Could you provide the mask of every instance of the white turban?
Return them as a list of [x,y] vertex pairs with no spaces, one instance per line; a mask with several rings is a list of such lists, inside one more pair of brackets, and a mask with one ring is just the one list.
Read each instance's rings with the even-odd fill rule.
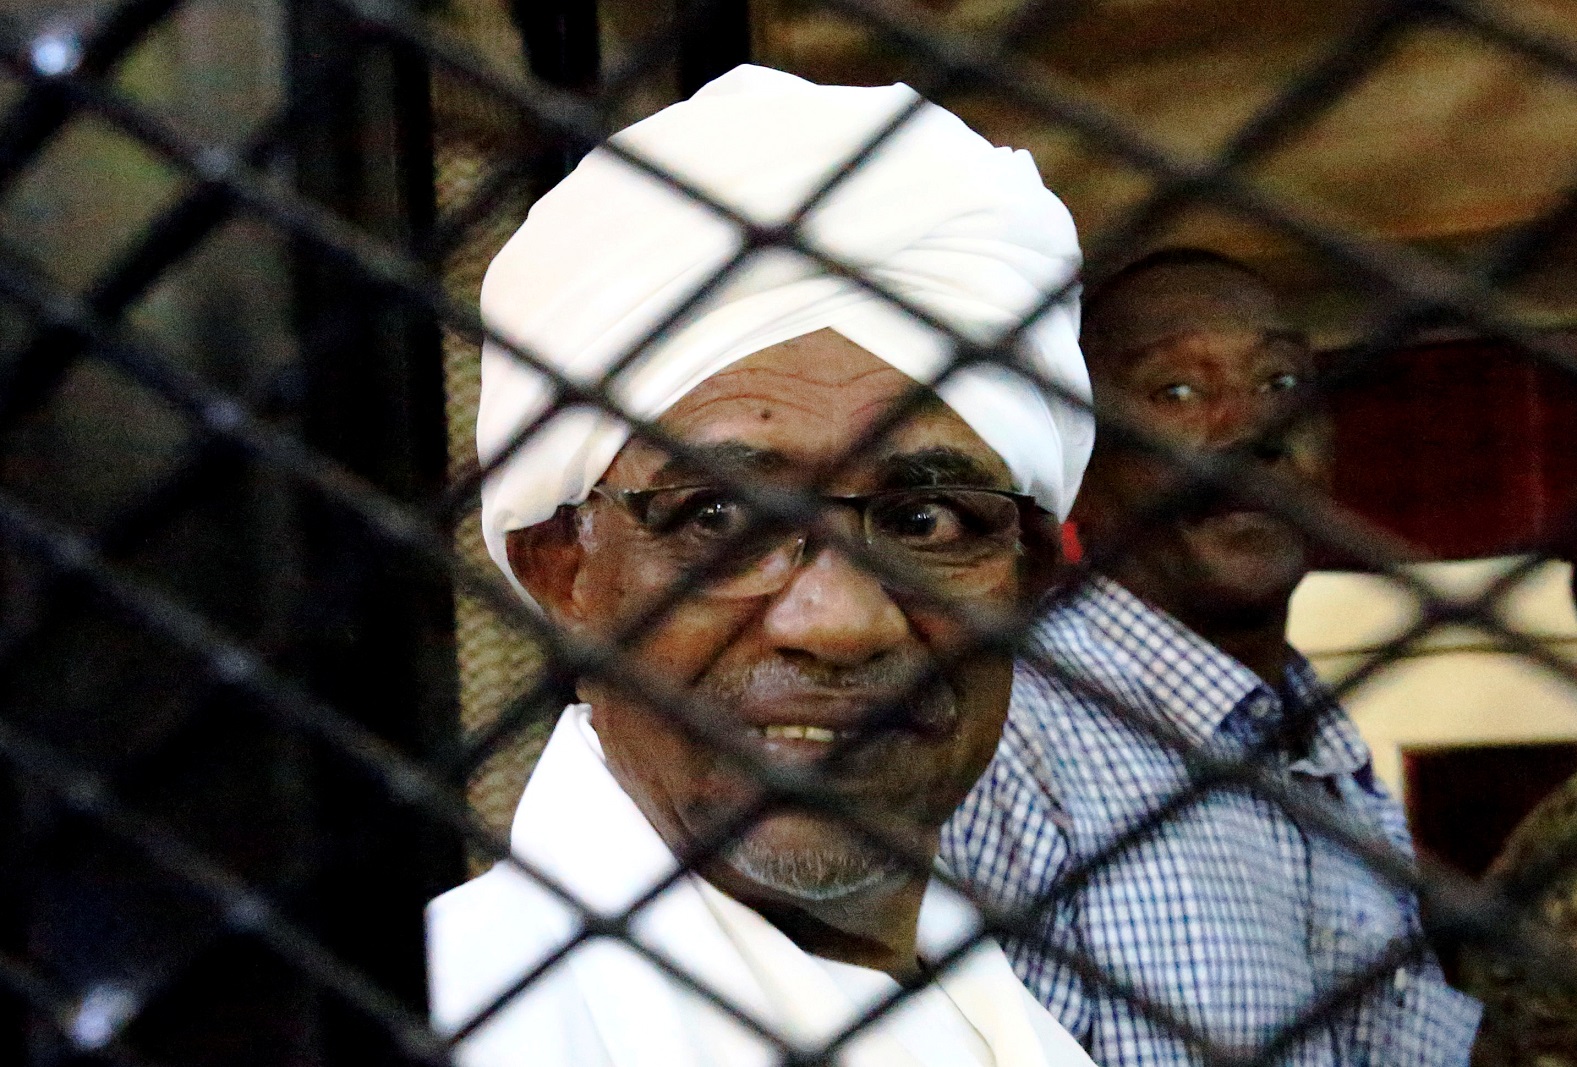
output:
[[[948,111],[928,103],[810,214],[802,231],[809,242],[975,341],[992,342],[1076,273],[1081,261],[1072,217],[1043,183],[1028,152],[993,147]],[[538,202],[487,271],[481,294],[482,317],[496,333],[548,361],[572,381],[590,384],[739,250],[738,227],[600,148]],[[612,138],[614,143],[671,172],[762,225],[781,223],[836,169],[917,96],[911,88],[822,86],[770,69],[744,65]],[[754,255],[674,330],[608,384],[611,397],[634,418],[655,419],[705,379],[752,352],[829,327],[919,382],[930,384],[953,351],[947,337],[793,251],[775,249]],[[1094,428],[1088,412],[1055,399],[1012,371],[978,364],[945,379],[936,392],[1006,463],[1016,488],[1065,519],[1090,454]],[[482,523],[489,554],[514,583],[506,555],[506,532],[549,519],[560,505],[582,503],[630,436],[629,425],[592,407],[577,404],[554,415],[482,488]],[[556,398],[551,384],[497,344],[484,344],[477,434],[480,459],[489,462]],[[1090,382],[1077,344],[1078,304],[1071,294],[1026,331],[1018,359],[1074,394],[1088,399]]]

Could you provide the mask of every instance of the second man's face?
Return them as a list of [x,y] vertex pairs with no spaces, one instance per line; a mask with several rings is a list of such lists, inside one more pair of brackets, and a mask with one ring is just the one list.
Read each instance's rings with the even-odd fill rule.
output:
[[[1313,358],[1303,337],[1288,328],[1269,293],[1250,276],[1235,271],[1193,267],[1157,270],[1158,277],[1105,313],[1123,315],[1120,327],[1102,335],[1111,342],[1091,358],[1096,395],[1116,405],[1139,424],[1192,451],[1237,454],[1290,486],[1323,487],[1328,475],[1328,429],[1319,413],[1306,413],[1284,430],[1275,426],[1312,399]],[[1124,584],[1174,614],[1186,618],[1280,611],[1307,568],[1306,537],[1297,526],[1253,501],[1228,493],[1205,493],[1175,514],[1139,533],[1112,571]],[[1177,472],[1162,458],[1144,449],[1099,441],[1075,512],[1092,549],[1122,536],[1122,529],[1179,484]]]

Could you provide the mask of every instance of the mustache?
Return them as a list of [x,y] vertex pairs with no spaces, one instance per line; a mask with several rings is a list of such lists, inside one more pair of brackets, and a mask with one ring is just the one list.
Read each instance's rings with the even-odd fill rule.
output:
[[764,660],[710,675],[701,686],[716,696],[735,700],[790,697],[810,692],[869,691],[879,695],[902,693],[928,674],[934,666],[926,657],[883,656],[853,667],[843,667],[822,663],[800,663],[778,658]]
[[[847,693],[851,700],[867,701],[873,709],[896,715],[897,722],[916,725],[935,725],[948,721],[957,709],[958,698],[952,682],[927,656],[892,655],[882,656],[851,668],[818,662],[799,663],[777,657],[712,674],[698,685],[696,692],[721,710],[745,706],[775,704],[813,696]],[[903,697],[901,708],[887,706]]]

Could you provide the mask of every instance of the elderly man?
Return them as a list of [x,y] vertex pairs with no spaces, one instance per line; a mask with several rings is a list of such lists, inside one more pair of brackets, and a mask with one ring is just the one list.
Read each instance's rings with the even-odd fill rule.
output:
[[[943,857],[990,895],[1018,904],[1048,897],[1043,936],[1007,946],[1018,973],[1096,1058],[1106,1065],[1186,1063],[1201,1050],[1187,1029],[1218,1049],[1251,1050],[1286,1037],[1275,1063],[1420,1065],[1465,1063],[1479,1013],[1476,1003],[1446,986],[1434,958],[1423,950],[1305,1029],[1289,1031],[1318,1001],[1420,930],[1416,898],[1371,873],[1359,859],[1275,805],[1241,789],[1217,788],[1170,813],[1161,825],[1124,843],[1092,873],[1064,881],[1191,785],[1180,748],[1251,759],[1340,807],[1355,824],[1404,852],[1410,847],[1402,811],[1377,781],[1355,726],[1284,637],[1289,597],[1307,569],[1304,535],[1295,525],[1229,493],[1207,496],[1133,540],[1135,519],[1176,479],[1157,455],[1101,435],[1074,517],[1098,573],[1054,602],[1035,632],[997,758],[944,834]],[[1328,475],[1328,431],[1319,416],[1271,429],[1306,396],[1313,369],[1308,343],[1289,326],[1268,286],[1248,267],[1200,249],[1152,253],[1114,276],[1086,299],[1082,340],[1097,396],[1186,448],[1239,455],[1291,487],[1320,488]],[[1096,981],[1066,965],[1065,951],[1086,953],[1110,981]]]
[[[985,940],[950,966],[936,966],[979,931],[978,914],[925,873],[940,827],[991,759],[1007,709],[1013,667],[1003,654],[973,649],[967,619],[1000,619],[1031,603],[1057,561],[1057,518],[1071,504],[1091,442],[1089,418],[1004,368],[965,366],[926,391],[953,349],[948,339],[854,284],[784,251],[756,255],[636,362],[613,364],[737,250],[737,229],[601,148],[541,201],[489,269],[481,302],[496,330],[581,381],[610,377],[609,392],[634,419],[654,421],[669,447],[588,406],[554,412],[483,488],[483,524],[490,551],[522,593],[572,640],[606,642],[713,564],[670,610],[636,628],[622,663],[647,683],[588,674],[529,779],[512,832],[514,855],[603,916],[643,905],[624,930],[662,965],[615,939],[592,939],[553,959],[584,925],[563,898],[504,863],[431,904],[429,937],[434,1015],[469,1065],[670,1067],[776,1064],[782,1052],[763,1033],[818,1049],[910,984],[919,991],[840,1046],[839,1062],[872,1067],[1087,1064],[1086,1055],[1017,981],[1000,949]],[[1005,332],[1078,269],[1073,224],[1025,154],[991,147],[946,111],[925,104],[871,161],[809,214],[809,238],[964,334],[984,340]],[[778,72],[745,66],[613,140],[765,222],[780,220],[916,97],[908,88],[819,87]],[[478,446],[487,461],[550,407],[547,383],[504,351],[485,352]],[[1021,336],[1017,356],[1036,378],[1088,395],[1071,305],[1061,302]],[[806,775],[865,820],[864,834],[817,807],[778,802],[721,850],[708,841],[763,794],[741,758],[778,773]],[[761,522],[728,479],[763,488],[814,489],[820,516],[795,528]],[[683,727],[653,693],[685,696],[733,758]],[[880,578],[854,562],[866,551],[887,564]],[[677,979],[676,970],[724,1000],[726,1009]],[[910,401],[908,416],[878,428],[895,404]]]

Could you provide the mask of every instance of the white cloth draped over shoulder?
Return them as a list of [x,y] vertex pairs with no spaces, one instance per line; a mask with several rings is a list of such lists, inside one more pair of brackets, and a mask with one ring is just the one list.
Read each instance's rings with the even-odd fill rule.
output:
[[[468,1067],[765,1067],[779,1061],[773,1048],[752,1031],[616,940],[594,940],[581,944],[458,1046],[458,1060]],[[690,874],[678,879],[633,921],[630,934],[771,1030],[803,1046],[823,1042],[898,987],[887,975],[807,955],[758,914]],[[512,849],[604,915],[622,911],[676,869],[672,853],[607,770],[584,704],[566,710],[527,786],[512,831]],[[1029,996],[994,943],[986,941],[893,1015],[871,1026],[844,1049],[846,1067],[1088,1067],[1090,1060],[1069,1035]],[[503,864],[433,901],[428,910],[428,943],[434,1020],[441,1032],[452,1033],[575,934],[580,925],[570,907],[515,869]],[[977,915],[963,899],[933,883],[921,912],[921,958],[936,959],[979,927]]]
[[[939,106],[928,103],[808,215],[802,231],[812,243],[973,341],[993,342],[1074,279],[1082,261],[1073,222],[1027,152],[995,147]],[[577,383],[599,383],[624,352],[671,314],[741,248],[740,228],[603,148],[595,150],[537,204],[490,266],[480,295],[483,319],[501,336],[529,350]],[[918,96],[906,85],[876,87],[823,86],[771,69],[743,65],[611,139],[763,225],[778,224]],[[930,385],[954,349],[948,338],[877,296],[784,248],[755,253],[658,343],[609,381],[610,395],[632,416],[654,420],[705,379],[751,353],[828,327],[917,380]],[[1064,518],[1079,485],[1094,437],[1090,415],[999,366],[975,365],[940,382],[936,392],[1005,461],[1017,489]],[[552,415],[482,487],[483,531],[490,554],[509,578],[504,535],[549,518],[560,505],[582,503],[629,437],[629,425],[590,406],[571,405]],[[552,384],[497,344],[484,344],[477,436],[480,459],[490,463],[557,399]],[[1072,289],[1022,334],[1016,362],[1086,401],[1090,386],[1077,342],[1078,297]]]

